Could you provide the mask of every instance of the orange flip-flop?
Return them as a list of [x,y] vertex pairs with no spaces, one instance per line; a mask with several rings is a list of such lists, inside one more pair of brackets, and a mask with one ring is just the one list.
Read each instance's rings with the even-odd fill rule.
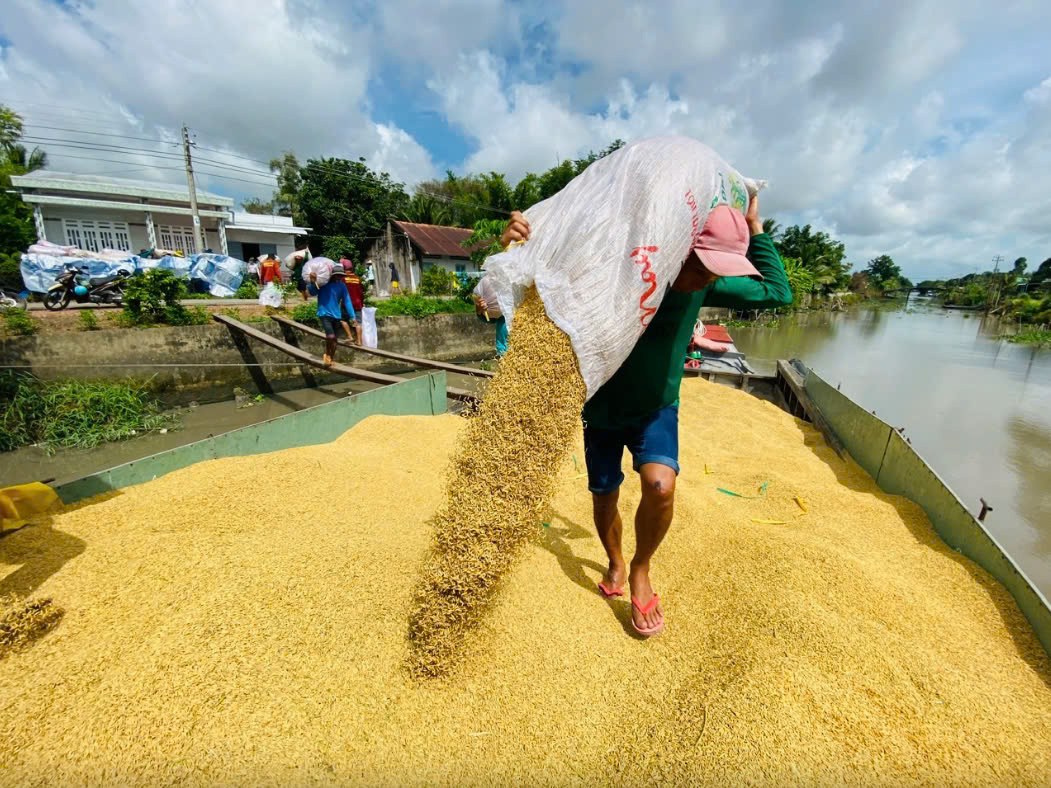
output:
[[[659,601],[659,596],[654,594],[650,601],[644,605],[640,604],[637,597],[632,596],[631,600],[633,607],[639,611],[641,615],[645,616],[654,610]],[[664,629],[664,621],[652,628],[648,629],[640,628],[635,622],[634,616],[631,618],[632,625],[636,632],[645,637],[650,637],[658,634]]]
[[597,585],[600,592],[606,599],[619,597],[623,596],[623,589],[610,589],[604,581],[600,581]]

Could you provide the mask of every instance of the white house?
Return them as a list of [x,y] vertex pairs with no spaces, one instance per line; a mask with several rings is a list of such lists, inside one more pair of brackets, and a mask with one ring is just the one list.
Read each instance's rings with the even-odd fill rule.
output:
[[[42,171],[12,177],[12,184],[19,190],[23,201],[33,206],[38,239],[98,252],[105,248],[135,252],[149,248],[180,250],[187,254],[194,253],[193,225],[188,190],[174,185],[109,177]],[[270,252],[283,257],[295,250],[297,236],[305,236],[309,228],[294,226],[290,217],[259,215],[232,210],[232,198],[198,190],[197,199],[205,247],[244,260]]]

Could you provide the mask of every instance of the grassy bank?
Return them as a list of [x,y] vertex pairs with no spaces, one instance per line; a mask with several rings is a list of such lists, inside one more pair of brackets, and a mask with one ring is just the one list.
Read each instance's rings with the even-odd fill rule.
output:
[[1013,335],[1004,336],[1008,341],[1018,344],[1032,345],[1040,347],[1051,347],[1051,330],[1044,329],[1030,328]]
[[105,442],[125,439],[140,433],[168,426],[172,423],[171,418],[161,414],[158,402],[141,386],[125,383],[70,381],[42,381],[30,375],[0,371],[0,400],[9,403],[0,414],[0,451],[9,451],[25,445],[39,444],[50,450],[60,447],[90,448]]

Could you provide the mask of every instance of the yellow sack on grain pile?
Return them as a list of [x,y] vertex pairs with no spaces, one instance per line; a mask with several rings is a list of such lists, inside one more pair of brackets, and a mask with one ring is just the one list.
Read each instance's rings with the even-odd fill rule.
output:
[[56,492],[46,484],[35,482],[0,489],[0,533],[20,529],[30,517],[48,512],[60,502]]

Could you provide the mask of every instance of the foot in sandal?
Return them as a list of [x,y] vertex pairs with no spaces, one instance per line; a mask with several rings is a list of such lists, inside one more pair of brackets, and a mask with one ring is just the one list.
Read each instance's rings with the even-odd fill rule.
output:
[[632,604],[632,623],[634,628],[640,635],[651,636],[658,634],[664,628],[664,617],[659,597],[654,591],[650,582],[648,566],[637,566],[633,565],[629,576]]
[[623,595],[623,589],[626,577],[626,568],[622,562],[618,564],[611,562],[601,581],[598,583],[598,587],[603,596],[607,598],[619,597]]

